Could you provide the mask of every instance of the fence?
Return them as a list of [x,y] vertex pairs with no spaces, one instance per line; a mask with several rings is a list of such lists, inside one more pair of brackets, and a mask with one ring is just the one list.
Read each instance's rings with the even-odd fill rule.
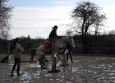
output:
[[[88,47],[86,48],[85,48],[88,54],[115,54],[115,47]],[[81,48],[76,48],[74,49],[73,50],[73,54],[82,54],[83,53],[83,49]]]

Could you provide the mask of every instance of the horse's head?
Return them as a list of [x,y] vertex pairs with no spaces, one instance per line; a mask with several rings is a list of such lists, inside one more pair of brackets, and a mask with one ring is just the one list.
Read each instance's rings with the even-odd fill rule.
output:
[[66,47],[67,43],[73,48],[75,48],[75,46],[74,41],[72,36],[65,36],[67,37],[62,37],[62,38],[58,40],[58,44],[57,44],[60,49],[61,47],[64,48]]
[[73,36],[69,36],[69,41],[70,39],[69,43],[73,49],[74,47],[75,49],[75,44],[73,38]]

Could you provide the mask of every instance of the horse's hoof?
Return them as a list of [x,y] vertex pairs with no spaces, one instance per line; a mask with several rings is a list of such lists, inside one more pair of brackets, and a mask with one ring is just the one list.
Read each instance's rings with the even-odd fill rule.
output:
[[72,60],[71,63],[74,63]]

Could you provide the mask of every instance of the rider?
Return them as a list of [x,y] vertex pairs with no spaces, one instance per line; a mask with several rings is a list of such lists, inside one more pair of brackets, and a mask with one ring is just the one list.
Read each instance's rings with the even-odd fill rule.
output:
[[57,36],[57,31],[58,27],[56,24],[53,28],[52,26],[52,30],[49,35],[49,38],[56,38],[54,37],[59,38],[58,34]]
[[49,38],[52,44],[53,40],[54,42],[54,38],[59,38],[58,34],[57,36],[57,32],[58,26],[56,24],[53,28],[52,26],[52,30],[49,35]]

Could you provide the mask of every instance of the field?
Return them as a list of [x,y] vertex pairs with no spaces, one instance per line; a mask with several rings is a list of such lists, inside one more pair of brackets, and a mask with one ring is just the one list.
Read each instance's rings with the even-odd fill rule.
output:
[[[41,69],[39,64],[40,63],[36,62],[37,58],[37,55],[34,59],[34,62],[25,62],[23,61],[28,61],[30,60],[30,56],[29,54],[27,55],[23,55],[21,65],[21,74],[20,76],[16,76],[16,71],[14,72],[14,76],[12,77],[10,76],[12,65],[13,67],[13,55],[10,55],[10,59],[9,59],[8,63],[0,63],[0,83],[115,83],[115,57],[101,56],[89,56],[79,55],[73,56],[73,59],[74,63],[71,63],[69,59],[68,65],[69,63],[69,65],[65,67],[64,66],[60,66],[61,62],[57,62],[57,70],[60,70],[60,72],[56,73],[49,73],[47,72],[51,70],[51,59],[49,55],[46,56],[46,57],[49,61],[50,62],[46,62],[47,69]],[[1,58],[7,55],[2,55],[1,53]]]

